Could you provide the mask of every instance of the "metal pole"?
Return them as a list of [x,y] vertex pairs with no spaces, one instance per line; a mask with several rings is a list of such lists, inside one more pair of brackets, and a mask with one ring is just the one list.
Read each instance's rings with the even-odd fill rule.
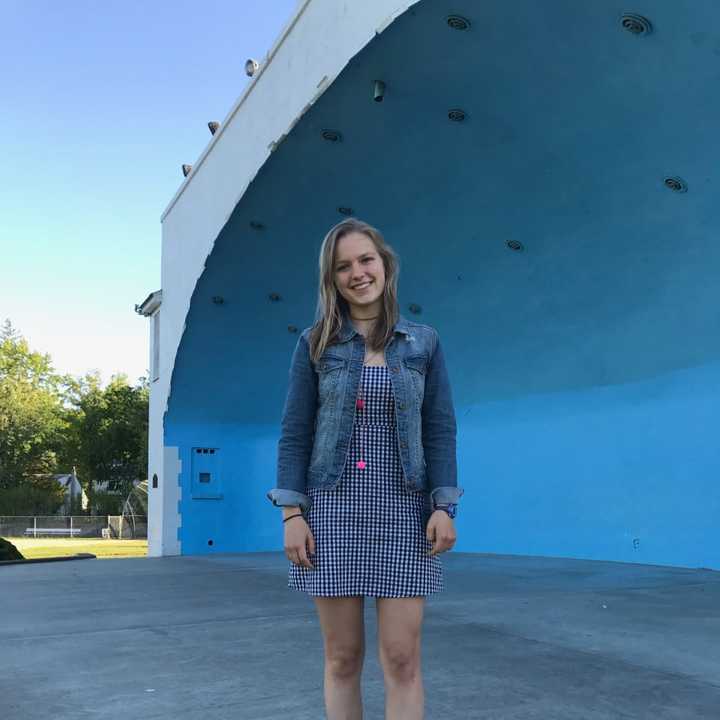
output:
[[37,517],[35,516],[33,517],[34,523],[34,538],[37,538]]

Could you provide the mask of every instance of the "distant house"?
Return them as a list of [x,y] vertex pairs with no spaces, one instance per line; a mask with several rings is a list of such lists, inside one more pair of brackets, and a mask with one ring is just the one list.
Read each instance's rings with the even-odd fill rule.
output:
[[52,477],[64,488],[65,492],[63,504],[57,511],[56,515],[66,515],[71,513],[73,505],[77,503],[77,498],[81,498],[81,506],[84,511],[87,507],[87,496],[80,483],[74,470],[71,474],[56,474]]

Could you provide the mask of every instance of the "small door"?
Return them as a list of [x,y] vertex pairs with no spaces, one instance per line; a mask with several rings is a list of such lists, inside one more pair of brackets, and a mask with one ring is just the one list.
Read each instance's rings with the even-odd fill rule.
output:
[[191,498],[222,499],[222,489],[220,467],[219,448],[195,447],[191,449]]

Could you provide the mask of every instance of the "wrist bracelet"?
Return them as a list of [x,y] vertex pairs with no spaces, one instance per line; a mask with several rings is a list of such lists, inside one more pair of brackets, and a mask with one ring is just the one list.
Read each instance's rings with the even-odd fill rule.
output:
[[298,514],[291,515],[286,518],[283,519],[283,523],[287,522],[288,520],[293,518],[296,517],[301,517],[302,515],[302,513],[296,513]]

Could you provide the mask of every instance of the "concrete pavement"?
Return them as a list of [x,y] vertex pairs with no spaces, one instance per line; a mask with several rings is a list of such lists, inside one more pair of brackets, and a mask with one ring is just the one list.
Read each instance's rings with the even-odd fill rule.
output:
[[[0,719],[5,720],[105,720],[123,718],[190,720],[318,720],[324,718],[322,638],[312,598],[287,587],[287,560],[280,552],[209,556],[94,560],[0,566],[2,672],[0,676]],[[720,572],[565,559],[449,553],[443,554],[446,590],[426,600],[422,659],[427,719],[539,720],[720,719]],[[374,598],[365,598],[367,647],[363,679],[365,719],[383,719],[384,688],[377,652]]]

